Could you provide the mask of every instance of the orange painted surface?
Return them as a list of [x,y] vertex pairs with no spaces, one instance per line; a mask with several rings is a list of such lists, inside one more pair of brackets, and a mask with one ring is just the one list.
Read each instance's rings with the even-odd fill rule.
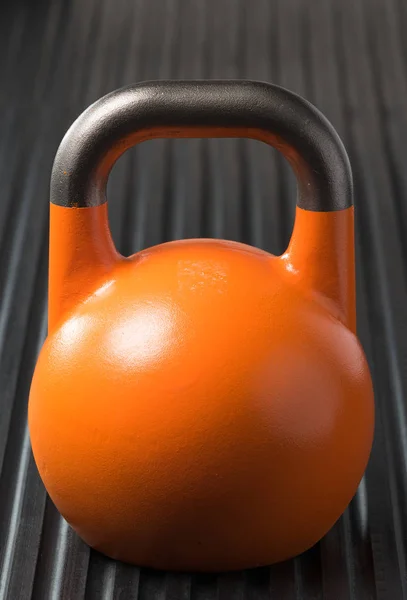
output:
[[56,507],[87,543],[109,555],[135,564],[177,570],[225,570],[263,565],[289,558],[309,548],[329,530],[354,495],[367,463],[373,438],[374,412],[372,384],[362,348],[354,334],[353,209],[325,214],[298,210],[292,241],[286,254],[279,258],[242,244],[215,240],[187,240],[160,245],[125,259],[117,254],[109,236],[106,205],[96,208],[75,209],[51,206],[50,333],[38,360],[30,394],[29,421],[34,456],[42,478]]

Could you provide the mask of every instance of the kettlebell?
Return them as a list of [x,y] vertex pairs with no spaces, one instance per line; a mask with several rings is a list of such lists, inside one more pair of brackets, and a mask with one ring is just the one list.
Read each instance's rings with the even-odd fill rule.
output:
[[[312,104],[286,89],[263,82],[231,81],[161,81],[136,84],[108,94],[88,108],[68,130],[56,154],[51,177],[49,291],[49,331],[34,372],[29,399],[29,427],[34,456],[41,477],[55,506],[86,543],[108,556],[138,565],[169,570],[222,571],[266,565],[298,555],[318,542],[342,514],[355,493],[368,462],[374,431],[374,398],[368,364],[355,332],[354,220],[351,171],[346,151],[333,127]],[[278,149],[290,163],[297,178],[298,196],[294,228],[288,248],[280,257],[242,243],[213,239],[189,239],[160,244],[125,258],[116,251],[109,229],[105,186],[113,164],[127,149],[146,139],[239,136],[262,141]]]

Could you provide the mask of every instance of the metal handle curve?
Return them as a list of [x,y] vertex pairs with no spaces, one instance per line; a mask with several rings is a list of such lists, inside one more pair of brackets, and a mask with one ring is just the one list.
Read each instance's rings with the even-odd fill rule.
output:
[[68,130],[56,154],[51,177],[51,203],[61,206],[83,208],[101,205],[106,201],[106,185],[109,174],[116,160],[129,148],[142,141],[157,138],[235,137],[253,138],[269,144],[279,150],[290,163],[297,177],[298,189],[297,205],[303,209],[313,211],[336,211],[346,209],[353,204],[352,174],[347,154],[337,133],[327,119],[311,104],[297,95],[281,87],[264,82],[231,80],[191,80],[187,81],[155,81],[136,84],[120,89],[105,96],[86,109]]

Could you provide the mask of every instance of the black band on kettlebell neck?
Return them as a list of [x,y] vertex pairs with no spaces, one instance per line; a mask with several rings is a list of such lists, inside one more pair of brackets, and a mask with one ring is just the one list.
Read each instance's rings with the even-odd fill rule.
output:
[[315,107],[299,96],[278,86],[261,82],[227,80],[223,81],[154,81],[129,86],[107,95],[89,107],[71,126],[60,145],[54,163],[51,181],[51,203],[62,206],[81,208],[102,205],[106,200],[106,185],[109,174],[116,160],[129,148],[142,141],[157,138],[241,137],[260,140],[278,149],[290,163],[296,175],[298,184],[298,206],[309,211],[334,211],[346,209],[353,204],[352,176],[348,156],[340,139],[333,127]]

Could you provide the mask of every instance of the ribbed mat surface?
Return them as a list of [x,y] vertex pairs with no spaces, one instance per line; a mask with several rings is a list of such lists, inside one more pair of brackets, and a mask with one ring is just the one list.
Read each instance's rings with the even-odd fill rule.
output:
[[[406,403],[407,365],[407,2],[398,0],[2,0],[0,8],[0,599],[241,600],[396,600],[407,598],[407,426]],[[62,520],[48,499],[33,463],[26,423],[27,399],[34,364],[46,332],[48,216],[48,189],[51,164],[59,142],[72,120],[94,99],[125,84],[147,78],[261,78],[293,89],[317,105],[337,127],[350,154],[356,183],[358,330],[373,371],[377,412],[375,444],[365,479],[345,515],[318,545],[294,561],[245,573],[222,575],[175,575],[134,568],[111,561],[88,549]],[[238,140],[151,141],[128,153],[116,166],[109,185],[111,225],[118,248],[125,254],[168,239],[207,236],[241,240],[277,253],[285,248],[292,228],[295,202],[295,180],[275,152],[258,143]]]

